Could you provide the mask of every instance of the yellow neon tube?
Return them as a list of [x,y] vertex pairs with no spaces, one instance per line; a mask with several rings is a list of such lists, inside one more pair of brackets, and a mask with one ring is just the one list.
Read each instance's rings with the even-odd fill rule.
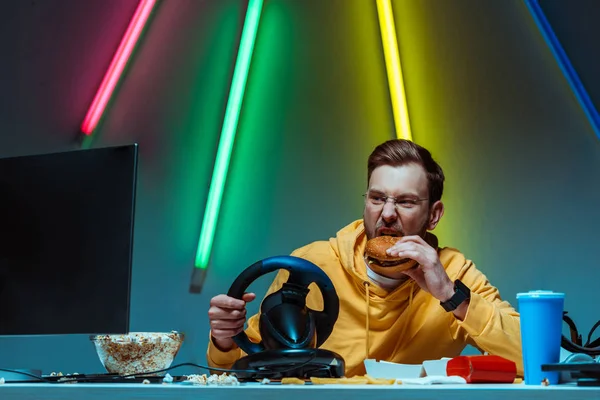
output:
[[392,9],[391,0],[376,0],[379,20],[389,85],[397,138],[412,140],[412,136],[411,132],[406,99],[401,66]]

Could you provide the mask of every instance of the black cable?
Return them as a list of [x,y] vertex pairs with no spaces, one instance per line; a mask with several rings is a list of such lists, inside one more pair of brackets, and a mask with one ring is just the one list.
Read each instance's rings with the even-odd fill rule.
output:
[[[594,332],[600,325],[600,319],[592,328],[589,333],[587,339],[587,341],[584,346],[587,347],[595,347],[591,344],[593,343],[591,339]],[[594,343],[596,342],[595,340]]]
[[126,378],[138,376],[151,375],[172,370],[184,366],[190,366],[211,371],[216,371],[230,373],[228,372],[234,373],[238,372],[243,373],[264,373],[273,372],[284,373],[304,366],[313,361],[316,357],[316,353],[313,353],[307,360],[299,364],[300,365],[285,366],[283,370],[277,370],[277,367],[266,367],[263,369],[226,369],[206,366],[193,363],[183,363],[172,366],[168,368],[137,374],[131,374],[119,376],[121,378]]
[[[70,383],[80,381],[84,381],[88,382],[96,380],[108,380],[127,379],[137,377],[142,377],[168,371],[185,366],[190,366],[211,371],[225,372],[230,373],[255,373],[259,374],[276,373],[284,373],[304,366],[313,361],[317,357],[315,352],[307,360],[299,364],[294,364],[290,366],[268,367],[261,369],[228,369],[212,367],[193,363],[183,363],[174,365],[167,368],[141,373],[122,375],[115,375],[114,373],[98,374],[91,376],[84,374],[55,376],[59,380],[50,379],[21,371],[5,369],[0,369],[1,371],[19,374],[34,378],[40,381],[48,383]],[[7,381],[9,383],[18,382],[20,381]],[[319,369],[324,368],[319,366]]]
[[[0,368],[0,371],[5,372],[13,373],[22,375],[35,378],[35,379],[47,382],[52,382],[52,381],[43,377],[38,376],[27,372],[15,370],[5,369]],[[14,382],[12,381],[5,381],[8,382]]]
[[158,373],[163,372],[169,371],[180,367],[187,366],[192,366],[197,368],[222,372],[245,372],[249,373],[260,372],[259,370],[253,369],[226,369],[222,368],[210,367],[198,364],[192,363],[180,363],[182,364],[177,364],[164,369],[157,370],[141,373],[137,373],[119,376],[119,378],[128,378],[137,376],[154,375]]

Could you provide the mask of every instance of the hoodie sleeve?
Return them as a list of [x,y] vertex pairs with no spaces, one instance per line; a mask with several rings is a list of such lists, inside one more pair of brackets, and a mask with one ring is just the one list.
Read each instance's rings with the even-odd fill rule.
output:
[[501,299],[498,289],[490,284],[485,275],[476,268],[471,261],[467,261],[454,279],[459,278],[471,291],[471,297],[466,315],[463,321],[456,320],[458,327],[466,332],[468,342],[483,351],[506,358],[515,362],[517,366],[517,373],[523,377],[523,367],[520,332],[520,315],[508,302]]
[[[216,347],[212,339],[212,335],[209,335],[209,342],[207,352],[207,362],[209,367],[221,368],[228,369],[232,367],[233,363],[246,354],[240,348],[236,346],[232,349],[228,351],[222,351]],[[245,331],[251,342],[259,343],[262,340],[260,335],[259,326],[259,313],[249,317]],[[289,271],[281,269],[277,274],[274,280],[266,293],[265,297],[280,289],[288,279],[289,275]],[[318,310],[323,308],[322,296],[318,290],[311,290],[307,298],[307,306]],[[292,253],[293,256],[302,257],[306,252],[304,248],[301,248]],[[312,284],[308,288],[317,287]]]

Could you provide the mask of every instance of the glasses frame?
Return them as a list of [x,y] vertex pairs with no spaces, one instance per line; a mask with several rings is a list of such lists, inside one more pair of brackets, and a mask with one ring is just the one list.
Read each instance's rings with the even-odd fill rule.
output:
[[[377,209],[381,209],[391,200],[395,208],[408,209],[408,210],[412,209],[420,203],[420,202],[429,200],[429,198],[408,198],[404,197],[388,196],[382,193],[380,197],[385,201],[381,204],[374,204],[369,201],[369,197],[370,192],[368,191],[362,195],[367,206],[371,206]],[[403,201],[407,201],[414,202],[410,207],[404,207],[399,203]]]

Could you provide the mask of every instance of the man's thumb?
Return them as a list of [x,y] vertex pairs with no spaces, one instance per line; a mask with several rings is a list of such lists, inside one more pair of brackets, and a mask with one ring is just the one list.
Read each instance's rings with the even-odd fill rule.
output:
[[242,296],[242,300],[243,300],[247,303],[253,301],[256,297],[257,296],[253,293],[246,293]]

